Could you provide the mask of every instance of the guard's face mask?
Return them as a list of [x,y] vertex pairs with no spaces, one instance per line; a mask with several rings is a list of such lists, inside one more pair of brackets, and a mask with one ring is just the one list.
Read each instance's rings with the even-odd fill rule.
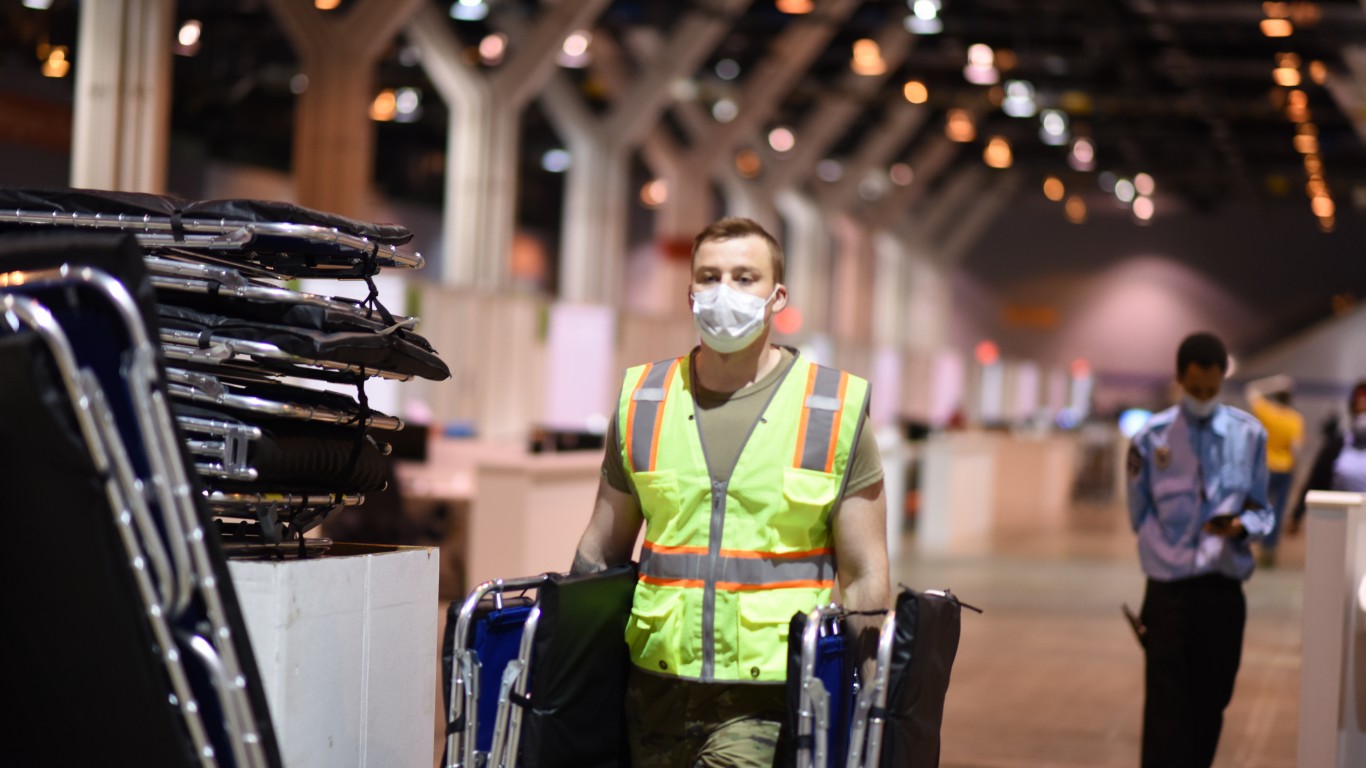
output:
[[1182,404],[1187,414],[1194,418],[1199,419],[1208,418],[1214,411],[1219,401],[1217,396],[1206,400],[1200,400],[1188,394],[1183,395]]
[[767,299],[740,291],[724,283],[720,283],[713,287],[692,293],[692,306],[694,323],[704,344],[716,351],[725,354],[736,352],[750,346],[761,334],[766,324],[766,311],[769,304],[776,296],[777,285]]

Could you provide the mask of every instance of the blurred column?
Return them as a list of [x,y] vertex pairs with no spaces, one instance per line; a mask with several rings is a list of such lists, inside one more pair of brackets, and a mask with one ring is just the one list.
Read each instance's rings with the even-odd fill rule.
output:
[[292,42],[308,84],[297,100],[292,164],[298,204],[361,219],[368,215],[374,159],[374,127],[368,109],[375,94],[375,65],[407,18],[423,0],[352,0],[345,12],[317,10],[311,0],[268,0],[269,6]]
[[81,4],[77,39],[71,175],[72,186],[156,193],[164,192],[168,144],[174,4],[173,0],[109,0]]

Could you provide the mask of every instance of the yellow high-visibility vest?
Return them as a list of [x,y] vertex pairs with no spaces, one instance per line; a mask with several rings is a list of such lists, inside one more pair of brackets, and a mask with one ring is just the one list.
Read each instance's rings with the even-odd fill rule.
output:
[[625,636],[635,665],[650,672],[703,681],[781,682],[785,679],[787,634],[792,616],[829,601],[835,575],[830,516],[844,489],[850,458],[868,401],[868,381],[797,357],[776,385],[729,478],[712,480],[695,418],[696,403],[688,356],[628,369],[622,390],[618,416],[621,454],[646,522],[639,579]]

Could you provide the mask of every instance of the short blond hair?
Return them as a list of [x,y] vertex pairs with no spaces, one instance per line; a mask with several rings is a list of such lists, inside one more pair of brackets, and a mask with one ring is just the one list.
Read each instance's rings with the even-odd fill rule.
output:
[[772,259],[775,283],[782,283],[785,277],[785,257],[781,247],[775,237],[754,220],[743,217],[727,217],[714,222],[699,233],[694,240],[690,260],[690,269],[695,268],[695,257],[698,250],[704,243],[722,241],[751,236],[761,238],[768,246]]

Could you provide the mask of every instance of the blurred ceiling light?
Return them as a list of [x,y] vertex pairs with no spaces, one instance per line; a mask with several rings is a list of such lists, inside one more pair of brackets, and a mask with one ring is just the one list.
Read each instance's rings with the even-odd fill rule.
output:
[[307,89],[309,84],[309,79],[306,74],[298,73],[291,77],[289,84],[289,88],[292,94],[297,95],[304,93]]
[[1308,153],[1304,155],[1304,165],[1307,173],[1312,174],[1321,173],[1323,167],[1321,158],[1315,153]]
[[759,155],[754,150],[746,149],[737,153],[734,160],[736,169],[743,178],[756,178],[762,169],[762,161]]
[[1324,233],[1330,233],[1334,231],[1335,225],[1335,217],[1325,217],[1319,219],[1320,230]]
[[1018,118],[1028,118],[1034,116],[1038,110],[1035,98],[1035,90],[1032,84],[1023,80],[1010,80],[1005,83],[1005,98],[1002,105],[1002,109],[1008,116]]
[[886,71],[886,63],[883,58],[878,43],[872,39],[864,38],[855,41],[853,45],[853,56],[850,64],[852,71],[859,75],[872,76],[883,75]]
[[826,158],[817,163],[815,171],[817,177],[823,181],[831,183],[838,181],[843,176],[843,165],[838,161],[830,158]]
[[1140,221],[1150,221],[1154,213],[1155,207],[1151,198],[1146,196],[1140,196],[1133,201],[1133,213]]
[[1266,17],[1272,19],[1281,19],[1288,18],[1290,14],[1290,3],[1282,1],[1267,0],[1262,3],[1262,8]]
[[906,82],[903,88],[903,94],[907,101],[913,104],[924,104],[928,99],[928,91],[926,86],[922,82],[915,80],[911,80]]
[[1097,179],[1098,187],[1104,192],[1108,194],[1113,194],[1118,177],[1113,173],[1107,170],[1098,174]]
[[1043,191],[1046,198],[1054,202],[1058,202],[1062,200],[1065,195],[1065,187],[1063,182],[1058,178],[1054,176],[1049,176],[1044,180],[1043,187]]
[[1055,109],[1044,109],[1040,115],[1040,138],[1043,143],[1050,146],[1063,146],[1069,141],[1068,118],[1065,112]]
[[779,333],[791,335],[799,332],[803,326],[803,316],[800,310],[793,304],[788,304],[782,311],[773,316],[773,329]]
[[967,54],[968,62],[965,66],[963,72],[964,77],[968,82],[978,85],[993,85],[999,80],[999,73],[994,65],[995,55],[991,47],[985,44],[978,43],[969,46]]
[[1135,176],[1133,182],[1135,190],[1139,195],[1146,196],[1152,196],[1155,190],[1155,180],[1150,174],[1141,172]]
[[1314,215],[1322,219],[1334,216],[1335,210],[1335,205],[1332,199],[1326,195],[1320,195],[1313,198],[1311,202],[1311,209]]
[[23,0],[22,4],[24,7],[36,10],[48,10],[52,4],[52,0]]
[[415,122],[421,115],[421,92],[418,88],[405,87],[397,89],[394,93],[395,122]]
[[1286,67],[1278,67],[1273,70],[1273,80],[1277,85],[1285,87],[1295,87],[1300,85],[1301,79],[1298,69]]
[[41,67],[41,72],[44,77],[53,78],[61,78],[66,76],[69,71],[70,63],[67,57],[69,50],[67,46],[54,46],[49,49],[48,54]]
[[788,14],[796,15],[809,14],[814,8],[813,4],[811,0],[777,0],[775,6],[780,12]]
[[790,151],[795,145],[795,137],[792,131],[788,128],[780,126],[770,131],[768,135],[768,142],[771,148],[780,153]]
[[453,19],[464,21],[480,21],[487,17],[490,8],[483,0],[458,0],[450,7],[449,14]]
[[567,171],[571,165],[572,157],[570,153],[566,150],[561,148],[547,150],[542,156],[541,161],[541,165],[544,170],[551,173],[561,173]]
[[670,94],[676,100],[682,102],[688,102],[696,100],[699,92],[699,88],[697,82],[691,79],[685,78],[677,78],[670,83]]
[[487,66],[495,66],[501,63],[506,52],[508,39],[503,33],[493,33],[484,37],[480,42],[478,47],[481,63]]
[[889,168],[888,175],[891,182],[899,186],[909,186],[914,180],[914,172],[911,166],[905,163],[895,163]]
[[1068,221],[1074,224],[1082,224],[1086,219],[1087,215],[1087,211],[1085,203],[1079,196],[1073,195],[1066,200],[1065,207],[1065,213]]
[[340,0],[314,0],[314,4],[316,9],[324,11],[328,11],[335,10],[340,4]]
[[385,122],[394,120],[397,113],[397,98],[394,89],[385,89],[375,96],[369,109],[369,116],[371,120]]
[[938,15],[942,7],[941,0],[909,0],[908,4],[911,9],[912,13],[905,18],[904,25],[909,32],[920,35],[931,35],[941,33],[944,25]]
[[1319,149],[1318,141],[1316,136],[1309,134],[1300,134],[1295,137],[1293,141],[1293,145],[1296,151],[1302,154],[1318,153]]
[[994,108],[1000,108],[1005,100],[1005,89],[999,84],[990,86],[987,93],[988,101]]
[[712,108],[712,116],[719,122],[724,123],[728,123],[735,119],[738,114],[738,107],[735,102],[728,98],[724,98],[717,101]]
[[1283,68],[1298,69],[1301,64],[1299,56],[1292,52],[1283,52],[1276,55],[1277,66]]
[[1322,176],[1316,174],[1311,176],[1305,186],[1306,195],[1311,199],[1327,194],[1327,186]]
[[1014,69],[1018,62],[1018,57],[1011,49],[997,49],[994,54],[994,65],[999,72],[1008,72]]
[[589,50],[592,39],[591,33],[585,30],[580,30],[569,34],[565,37],[561,50],[556,57],[556,62],[559,66],[569,69],[581,69],[587,67],[591,60]]
[[1009,168],[1013,162],[1013,155],[1008,141],[1004,137],[996,136],[990,139],[983,152],[983,162],[990,167],[1000,169]]
[[400,65],[406,67],[413,67],[418,65],[421,61],[421,54],[420,49],[413,45],[405,45],[398,52],[397,59]]
[[1309,63],[1309,72],[1310,78],[1315,84],[1322,85],[1326,82],[1327,74],[1327,68],[1323,61],[1316,60]]
[[887,177],[879,171],[871,171],[859,182],[858,191],[861,198],[870,202],[875,201],[883,197],[889,189]]
[[1289,107],[1302,108],[1307,108],[1308,102],[1308,95],[1302,90],[1295,89],[1290,91],[1287,95],[1287,104]]
[[656,208],[667,202],[668,196],[668,189],[667,182],[661,179],[657,179],[646,183],[641,187],[640,198],[643,204],[649,208]]
[[1293,32],[1293,24],[1287,19],[1265,19],[1260,22],[1260,28],[1263,35],[1269,38],[1280,38],[1289,37]]
[[1076,171],[1089,171],[1095,168],[1095,149],[1090,140],[1080,136],[1073,143],[1068,158],[1068,164]]
[[192,48],[197,45],[200,39],[202,31],[202,26],[200,21],[192,19],[186,21],[180,28],[177,34],[177,40],[180,45],[186,48]]
[[1116,181],[1114,191],[1115,197],[1126,204],[1133,202],[1135,195],[1135,188],[1133,182],[1126,178],[1122,178]]
[[591,40],[591,33],[581,30],[567,35],[562,45],[562,50],[565,55],[572,57],[580,57],[587,53]]
[[976,129],[968,112],[960,107],[948,111],[946,120],[945,133],[946,137],[952,141],[961,143],[972,142],[976,137]]
[[714,68],[716,75],[722,79],[728,81],[736,79],[741,74],[741,68],[739,64],[732,59],[727,58],[718,61]]

